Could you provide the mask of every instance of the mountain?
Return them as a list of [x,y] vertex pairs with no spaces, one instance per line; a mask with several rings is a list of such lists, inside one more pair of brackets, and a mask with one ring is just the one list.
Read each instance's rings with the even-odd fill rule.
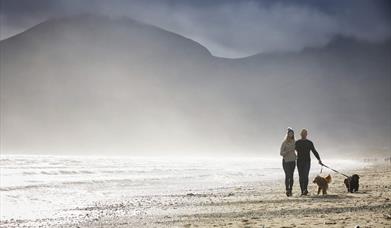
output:
[[337,37],[325,47],[307,48],[299,52],[287,52],[260,54],[240,59],[214,58],[206,48],[191,40],[168,31],[127,18],[111,18],[102,16],[84,15],[46,21],[20,34],[0,42],[1,134],[1,151],[7,153],[105,153],[139,155],[144,154],[196,153],[277,155],[286,127],[308,128],[312,139],[323,156],[363,154],[370,157],[372,153],[384,155],[390,153],[391,123],[391,42],[369,43],[344,37]]

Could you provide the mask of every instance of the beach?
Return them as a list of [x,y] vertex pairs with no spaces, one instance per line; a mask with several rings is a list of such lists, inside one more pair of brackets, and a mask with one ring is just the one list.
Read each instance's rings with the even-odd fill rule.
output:
[[[387,227],[391,227],[391,165],[385,163],[373,164],[368,163],[355,168],[343,169],[344,173],[351,175],[357,173],[360,177],[360,190],[356,193],[348,193],[343,183],[345,177],[324,168],[321,175],[332,174],[332,181],[326,196],[316,195],[317,186],[311,181],[319,172],[318,166],[312,169],[318,171],[310,173],[309,196],[300,196],[299,184],[296,171],[293,196],[289,198],[285,196],[284,182],[281,175],[275,179],[265,179],[259,182],[252,179],[245,182],[234,182],[225,186],[220,184],[208,188],[190,189],[186,188],[171,192],[163,191],[159,193],[141,194],[140,191],[133,195],[118,195],[117,197],[105,200],[96,200],[86,206],[81,205],[65,208],[51,216],[30,218],[2,218],[0,227],[313,227],[317,226],[338,227]],[[8,192],[2,189],[3,196]]]
[[242,189],[238,189],[235,193],[236,197],[232,197],[222,202],[212,202],[200,206],[198,213],[189,214],[170,220],[165,220],[164,225],[195,227],[304,227],[354,227],[358,225],[361,227],[391,227],[391,166],[372,166],[362,170],[350,170],[359,174],[361,178],[361,188],[359,192],[355,193],[347,193],[343,183],[343,176],[333,174],[334,181],[330,186],[330,190],[328,196],[316,195],[316,186],[311,184],[310,196],[300,197],[298,186],[295,184],[294,196],[289,198],[285,197],[284,195],[282,182],[271,182],[265,185],[257,185],[252,188]]

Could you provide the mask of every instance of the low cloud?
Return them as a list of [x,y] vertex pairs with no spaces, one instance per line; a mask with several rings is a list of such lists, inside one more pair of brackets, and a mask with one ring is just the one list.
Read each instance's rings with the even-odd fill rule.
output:
[[[211,2],[203,1],[195,3],[191,1],[58,1],[54,3],[50,1],[16,1],[12,3],[2,1],[3,9],[0,13],[3,20],[2,25],[1,39],[8,37],[46,19],[51,17],[85,13],[96,13],[114,16],[127,16],[146,22],[190,38],[200,43],[209,49],[216,56],[236,58],[251,55],[262,52],[287,51],[297,51],[305,47],[318,46],[324,45],[337,35],[351,36],[356,38],[373,42],[381,41],[391,36],[391,29],[389,3],[381,1],[327,1],[327,3],[309,1],[215,1]],[[27,11],[26,7],[32,9]]]

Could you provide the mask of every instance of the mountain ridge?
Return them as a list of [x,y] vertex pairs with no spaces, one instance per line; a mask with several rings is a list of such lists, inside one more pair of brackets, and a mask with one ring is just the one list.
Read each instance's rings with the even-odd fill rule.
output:
[[[212,56],[206,48],[195,42],[153,27],[127,19],[77,18],[60,19],[43,24],[17,36],[0,42],[0,67],[1,122],[0,134],[2,151],[50,151],[59,150],[64,153],[75,150],[85,153],[93,153],[97,151],[112,151],[116,153],[153,153],[157,151],[184,153],[231,153],[238,154],[277,151],[286,127],[309,128],[314,137],[320,139],[316,145],[332,154],[340,154],[345,151],[356,151],[364,154],[369,150],[390,152],[391,114],[391,70],[389,62],[391,58],[389,43],[348,45],[344,49],[332,47],[313,48],[297,52],[258,55],[239,59],[225,59]],[[366,132],[378,132],[371,136]]]
[[391,37],[387,39],[381,41],[373,42],[362,40],[352,37],[340,35],[336,35],[328,42],[324,46],[309,47],[305,47],[301,50],[295,51],[284,51],[268,52],[262,53],[262,52],[244,57],[236,58],[230,58],[213,56],[207,47],[190,38],[183,36],[171,31],[161,28],[157,26],[145,23],[141,21],[136,20],[129,17],[112,17],[103,15],[95,14],[79,14],[81,15],[74,16],[58,17],[49,19],[42,22],[20,33],[0,41],[0,43],[9,40],[16,39],[18,36],[34,30],[38,27],[43,26],[48,23],[54,23],[64,21],[74,22],[79,23],[97,21],[101,22],[122,23],[127,25],[132,24],[138,26],[145,26],[149,28],[159,30],[171,35],[177,36],[181,38],[195,43],[199,48],[203,49],[210,55],[214,57],[219,59],[238,60],[244,59],[251,58],[262,55],[279,55],[296,54],[307,51],[325,48],[342,48],[347,45],[367,44],[368,45],[391,45]]

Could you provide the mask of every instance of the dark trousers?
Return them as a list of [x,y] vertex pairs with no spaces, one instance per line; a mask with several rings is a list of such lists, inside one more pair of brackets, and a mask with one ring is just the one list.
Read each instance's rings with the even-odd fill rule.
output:
[[308,184],[308,180],[311,163],[311,161],[309,160],[297,160],[297,165],[298,169],[300,186],[301,190],[302,193],[309,190],[307,190]]
[[293,180],[294,172],[296,164],[296,162],[294,161],[286,162],[283,160],[282,159],[282,163],[285,174],[285,183],[286,189],[287,191],[291,191],[293,186]]

